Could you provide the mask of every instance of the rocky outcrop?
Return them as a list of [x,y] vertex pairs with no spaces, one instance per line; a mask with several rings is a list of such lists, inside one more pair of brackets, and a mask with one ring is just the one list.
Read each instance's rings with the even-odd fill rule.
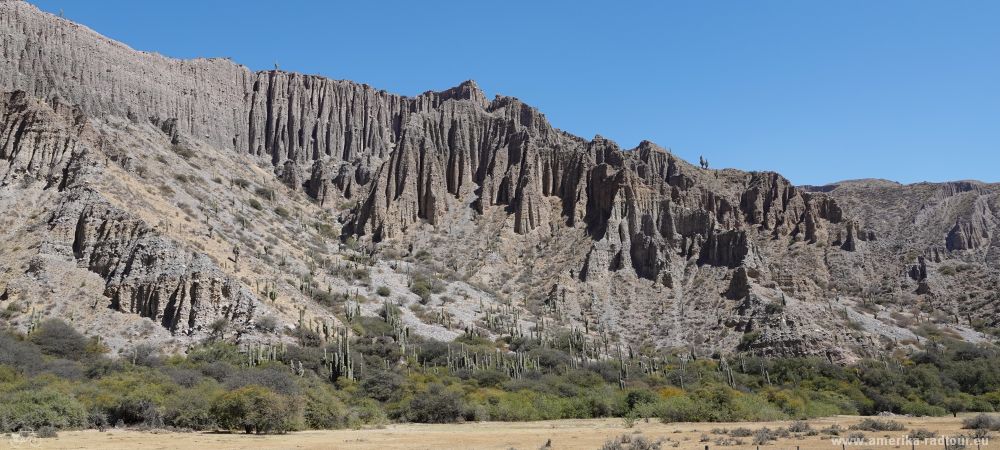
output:
[[56,101],[50,105],[41,102],[22,91],[0,94],[0,185],[8,185],[16,181],[22,183],[43,182],[45,188],[58,186],[65,176],[63,169],[75,155],[83,150],[78,137],[84,130],[83,119],[77,110]]
[[909,277],[915,281],[921,282],[927,279],[927,270],[926,261],[923,256],[919,256],[916,264],[911,265],[908,271]]
[[[642,278],[659,279],[671,254],[710,253],[699,260],[734,268],[736,254],[717,254],[732,242],[720,243],[718,234],[751,225],[781,236],[803,227],[808,241],[815,241],[819,220],[839,220],[839,210],[828,198],[813,203],[781,176],[773,173],[751,173],[744,189],[736,193],[701,182],[702,173],[648,141],[628,152],[599,136],[590,142],[555,130],[538,111],[508,96],[489,101],[473,81],[450,89],[407,98],[359,84],[277,71],[253,72],[223,59],[179,61],[133,51],[79,26],[41,13],[26,3],[0,2],[0,26],[7,32],[1,42],[8,62],[27,69],[0,73],[0,86],[23,88],[42,98],[65,97],[90,114],[127,116],[137,121],[150,120],[173,138],[189,135],[270,161],[277,176],[288,186],[302,189],[325,205],[330,196],[358,201],[343,231],[380,240],[405,235],[418,221],[437,226],[447,210],[471,206],[478,212],[501,206],[511,217],[512,232],[528,235],[557,217],[569,227],[584,222],[596,243],[582,273],[628,268]],[[25,39],[26,35],[40,36],[40,41]]]
[[[49,225],[61,254],[102,277],[108,306],[152,318],[177,334],[199,335],[207,323],[222,319],[248,328],[257,305],[252,295],[202,255],[180,243],[84,187],[82,174],[101,168],[121,176],[112,164],[87,160],[87,142],[131,174],[129,148],[115,149],[124,159],[119,161],[98,139],[80,139],[88,120],[113,133],[135,133],[149,142],[212,155],[212,161],[252,161],[270,170],[280,182],[315,199],[326,212],[302,201],[295,217],[341,218],[343,234],[386,244],[367,248],[463,247],[450,255],[449,268],[528,303],[555,282],[563,286],[560,322],[572,325],[578,311],[588,327],[600,318],[601,328],[671,346],[689,345],[675,336],[710,330],[721,332],[697,341],[714,345],[729,338],[721,326],[761,334],[745,348],[763,354],[805,354],[836,345],[830,331],[842,328],[840,296],[897,296],[908,272],[931,304],[948,304],[947,293],[980,283],[976,299],[986,298],[999,261],[996,187],[974,182],[909,185],[873,180],[848,181],[817,188],[799,188],[777,173],[698,169],[647,140],[628,150],[605,138],[581,139],[553,128],[539,111],[509,96],[489,100],[473,82],[412,97],[391,94],[366,85],[278,71],[254,72],[224,59],[176,60],[131,50],[85,28],[41,12],[24,2],[0,0],[0,89],[21,89],[27,94],[4,96],[0,137],[0,187],[39,181],[47,196],[62,196]],[[168,204],[193,211],[190,220],[222,240],[226,220],[209,217],[240,201],[220,194],[211,207],[200,189],[176,189]],[[950,276],[932,265],[961,258],[963,271]],[[160,205],[156,186],[143,186],[150,204]],[[198,154],[176,170],[201,170]],[[802,298],[787,305],[776,288]],[[907,266],[917,254],[928,254],[914,270]],[[295,263],[295,252],[281,253],[281,263]],[[253,183],[274,187],[254,174]],[[977,307],[961,304],[967,314]]]
[[226,275],[206,256],[185,250],[172,241],[161,236],[144,222],[109,204],[96,193],[84,188],[77,188],[67,192],[49,222],[52,234],[60,237],[69,256],[105,280],[105,295],[109,300],[108,306],[115,310],[137,314],[154,320],[172,332],[187,335],[203,334],[212,322],[223,319],[239,330],[251,327],[257,298],[239,283]]
[[711,234],[703,246],[698,260],[699,264],[706,264],[734,268],[743,264],[747,257],[753,255],[751,249],[752,245],[745,231],[732,230],[724,232]]
[[856,232],[857,226],[856,222],[852,221],[848,221],[846,225],[846,236],[841,246],[843,250],[852,252],[857,249],[856,236],[857,230]]
[[747,269],[744,267],[739,267],[734,271],[728,287],[724,294],[726,298],[733,300],[738,300],[747,298],[751,292],[751,284]]
[[958,219],[946,237],[945,245],[948,250],[971,250],[983,247],[989,244],[990,238],[985,225],[982,220],[977,221],[973,221],[966,219]]

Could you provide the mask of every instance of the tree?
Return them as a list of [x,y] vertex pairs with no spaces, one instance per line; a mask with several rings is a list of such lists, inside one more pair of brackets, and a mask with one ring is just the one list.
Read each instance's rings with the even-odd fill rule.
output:
[[231,391],[220,396],[212,405],[211,410],[220,427],[227,429],[242,429],[248,434],[284,433],[294,428],[296,414],[288,399],[261,386],[251,385]]
[[416,395],[410,403],[409,418],[415,422],[426,423],[447,423],[456,422],[463,415],[464,405],[459,394],[448,390],[440,384],[433,384],[426,390]]

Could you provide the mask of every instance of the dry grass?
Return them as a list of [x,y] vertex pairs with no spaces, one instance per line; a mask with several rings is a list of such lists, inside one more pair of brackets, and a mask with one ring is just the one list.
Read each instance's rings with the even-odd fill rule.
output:
[[[649,441],[661,441],[664,449],[703,449],[707,444],[710,448],[755,449],[752,438],[742,438],[743,445],[720,446],[716,441],[724,436],[721,431],[740,427],[755,430],[767,427],[773,430],[789,426],[793,422],[747,423],[686,423],[662,424],[654,421],[637,423],[633,429],[625,429],[622,419],[597,419],[593,420],[569,420],[515,423],[488,422],[453,425],[431,425],[407,424],[391,425],[383,429],[320,431],[308,431],[276,436],[250,436],[239,434],[195,433],[160,433],[114,430],[103,433],[93,431],[61,432],[58,438],[37,440],[37,448],[66,449],[101,448],[106,449],[232,449],[243,448],[266,449],[323,449],[336,448],[371,449],[538,449],[551,439],[552,449],[599,449],[608,440],[625,434],[642,436]],[[900,438],[910,430],[920,428],[936,432],[942,436],[958,436],[969,431],[961,429],[962,418],[915,418],[900,417],[892,419],[905,424],[907,432],[865,432],[868,438],[889,437]],[[797,448],[804,450],[840,448],[831,442],[831,435],[820,432],[814,435],[795,433],[760,447],[767,449],[784,449]],[[808,421],[811,430],[823,430],[835,424],[845,430],[863,419],[858,417],[839,416]],[[991,442],[982,449],[1000,448],[997,443]],[[868,448],[873,446],[862,445],[853,448]],[[941,447],[925,446],[929,449]]]

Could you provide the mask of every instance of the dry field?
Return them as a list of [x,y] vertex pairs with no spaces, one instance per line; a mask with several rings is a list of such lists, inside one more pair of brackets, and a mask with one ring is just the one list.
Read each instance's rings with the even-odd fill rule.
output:
[[[606,441],[622,435],[641,436],[653,441],[661,440],[663,449],[704,449],[706,445],[713,449],[756,449],[752,437],[742,437],[743,444],[720,445],[716,440],[727,437],[718,433],[721,429],[746,428],[754,430],[764,427],[774,429],[788,426],[790,422],[738,423],[684,423],[662,424],[655,421],[637,423],[632,429],[626,429],[621,419],[598,419],[594,420],[568,420],[516,423],[493,422],[440,425],[399,424],[380,429],[324,431],[307,431],[275,436],[249,436],[240,434],[149,432],[111,430],[103,433],[95,431],[61,432],[58,438],[24,441],[10,440],[0,441],[0,448],[91,449],[351,449],[538,449],[551,440],[551,449],[600,449]],[[936,432],[941,436],[957,436],[969,432],[961,429],[961,416],[957,418],[919,418],[897,417],[891,419],[904,423],[908,430],[897,432],[865,432],[866,438],[902,438],[908,431],[921,428]],[[832,442],[829,435],[821,432],[814,436],[800,435],[777,440],[761,447],[765,449],[797,449],[803,450],[841,448],[841,444]],[[836,424],[845,429],[860,421],[859,417],[839,416],[808,421],[813,430],[820,430]],[[847,446],[854,449],[877,448],[910,448],[911,444],[899,442],[870,442]],[[915,446],[927,449],[945,449],[942,442],[926,442]],[[983,449],[999,449],[999,438],[979,447]],[[975,449],[977,445],[971,444],[966,449]]]

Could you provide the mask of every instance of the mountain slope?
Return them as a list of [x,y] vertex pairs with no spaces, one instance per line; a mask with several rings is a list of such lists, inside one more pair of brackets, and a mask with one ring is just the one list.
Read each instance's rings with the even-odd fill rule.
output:
[[398,96],[360,84],[278,71],[254,72],[224,59],[175,60],[134,50],[19,1],[0,0],[3,58],[0,89],[7,91],[0,157],[0,202],[15,214],[5,232],[1,297],[17,325],[29,328],[38,314],[72,310],[83,325],[123,346],[131,337],[116,321],[146,325],[144,333],[182,348],[194,340],[220,335],[246,340],[272,340],[307,329],[326,338],[357,315],[377,315],[387,301],[404,307],[400,325],[420,334],[447,339],[462,333],[557,336],[573,329],[610,351],[617,344],[703,355],[740,351],[787,355],[816,354],[841,362],[919,343],[923,336],[949,331],[970,340],[988,339],[979,332],[1000,326],[997,311],[999,186],[972,182],[902,186],[868,180],[800,189],[776,173],[698,169],[648,141],[628,151],[599,136],[589,141],[554,129],[540,112],[510,96],[488,100],[473,82],[414,97]]

